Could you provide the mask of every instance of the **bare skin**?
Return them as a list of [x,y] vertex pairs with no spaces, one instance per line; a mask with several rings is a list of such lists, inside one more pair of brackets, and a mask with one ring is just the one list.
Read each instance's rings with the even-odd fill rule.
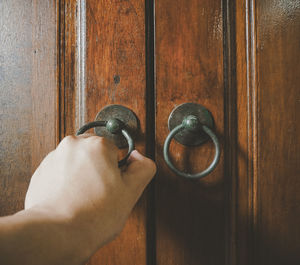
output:
[[57,148],[44,159],[33,175],[25,198],[25,209],[14,215],[0,218],[0,264],[47,265],[54,264],[69,265],[84,264],[92,254],[102,246],[115,238],[121,231],[133,207],[145,188],[156,172],[156,167],[153,161],[143,156],[136,151],[132,152],[126,168],[121,171],[118,167],[117,148],[109,141],[98,136],[82,135],[77,137],[71,136],[64,138]]

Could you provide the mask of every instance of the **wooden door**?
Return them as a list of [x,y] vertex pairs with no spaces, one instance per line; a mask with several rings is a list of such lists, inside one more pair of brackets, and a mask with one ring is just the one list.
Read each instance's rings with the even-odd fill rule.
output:
[[[5,0],[0,2],[0,118],[0,215],[7,215],[22,209],[26,191],[31,175],[42,159],[65,135],[72,134],[85,122],[92,121],[99,110],[109,104],[119,104],[129,107],[138,115],[141,127],[136,144],[136,148],[158,162],[158,173],[137,204],[120,237],[97,252],[88,263],[92,265],[237,265],[300,264],[300,139],[300,130],[298,114],[300,110],[300,2],[296,0],[243,0],[239,1],[217,0],[132,0],[99,1],[93,0]],[[192,181],[178,176],[170,171],[163,159],[162,147],[168,133],[167,120],[173,108],[185,102],[194,102],[206,106],[213,115],[222,150],[221,159],[215,171],[203,179]],[[208,143],[196,148],[187,148],[173,141],[170,150],[171,158],[178,168],[194,172],[204,169],[210,162],[214,154],[213,145]]]

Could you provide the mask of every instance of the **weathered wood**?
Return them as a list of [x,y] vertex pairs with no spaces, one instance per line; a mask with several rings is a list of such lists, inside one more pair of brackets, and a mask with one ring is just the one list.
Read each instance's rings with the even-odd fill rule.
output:
[[[72,134],[85,122],[93,120],[99,110],[109,104],[121,104],[133,110],[141,121],[141,130],[135,146],[142,152],[157,158],[158,177],[136,206],[121,236],[95,254],[88,264],[188,265],[217,264],[238,265],[299,264],[300,233],[299,228],[300,219],[299,174],[300,127],[298,123],[300,85],[299,74],[300,20],[299,1],[216,1],[156,0],[156,47],[154,55],[154,40],[153,1],[82,1],[78,0],[50,1],[25,1],[15,0],[0,2],[0,118],[0,215],[11,214],[23,208],[24,198],[31,175],[41,160],[65,135]],[[162,158],[162,146],[168,133],[167,120],[173,108],[184,102],[195,102],[205,105],[214,115],[217,133],[222,144],[222,155],[220,163],[214,172],[202,180],[190,181],[171,173]],[[171,157],[177,167],[192,172],[203,169],[211,162],[214,152],[211,142],[197,148],[186,148],[172,141],[170,151]],[[154,62],[156,69],[156,81],[154,77]]]
[[300,162],[300,127],[299,123],[300,103],[300,63],[299,59],[300,35],[300,1],[287,1],[281,2],[274,0],[270,1],[256,1],[256,33],[257,39],[256,43],[257,51],[256,69],[257,81],[257,148],[256,152],[257,174],[256,212],[257,218],[255,230],[257,234],[255,243],[256,247],[255,264],[284,264],[295,265],[300,263],[300,256],[299,252],[300,246]]
[[0,114],[1,118],[0,127],[0,215],[7,215],[23,209],[26,190],[32,174],[45,155],[55,147],[56,141],[56,35],[56,5],[54,1],[35,1],[9,0],[0,2],[0,99],[1,103]]
[[232,84],[236,84],[236,118],[237,127],[236,140],[236,157],[232,163],[232,171],[237,172],[236,177],[231,184],[231,201],[233,217],[230,223],[231,246],[228,255],[231,264],[299,264],[300,260],[299,251],[299,225],[300,220],[299,189],[299,157],[300,143],[299,139],[300,129],[296,119],[300,109],[297,103],[300,92],[299,87],[299,79],[300,65],[298,60],[300,41],[300,22],[299,3],[295,1],[280,2],[276,1],[238,1],[236,6],[231,5],[231,12],[229,22],[231,31],[230,52],[231,60]]
[[[60,46],[64,72],[61,78],[64,82],[61,92],[61,135],[74,133],[84,122],[93,121],[99,110],[110,104],[120,104],[129,108],[135,112],[139,118],[141,130],[136,141],[136,147],[140,152],[145,153],[146,99],[145,50],[145,26],[144,3],[140,1],[66,1],[61,4],[61,23],[61,34],[62,42]],[[88,264],[125,264],[146,264],[147,257],[146,253],[147,239],[146,223],[147,213],[147,199],[145,195],[139,202],[131,215],[123,232],[115,241],[104,247],[91,258]]]
[[[175,175],[167,167],[162,156],[162,147],[168,132],[167,122],[169,115],[173,108],[182,103],[191,102],[202,104],[210,110],[215,120],[216,130],[222,146],[224,131],[224,98],[223,63],[223,18],[221,1],[191,1],[178,0],[174,1],[156,1],[156,104],[157,108],[156,125],[156,157],[159,170],[156,187],[157,253],[157,265],[180,264],[224,264],[225,251],[224,236],[225,232],[224,203],[225,196],[224,185],[223,157],[214,172],[202,180],[191,181]],[[195,172],[205,169],[213,159],[214,149],[211,142],[196,148],[186,148],[172,141],[170,151],[171,158],[177,167],[190,172]]]

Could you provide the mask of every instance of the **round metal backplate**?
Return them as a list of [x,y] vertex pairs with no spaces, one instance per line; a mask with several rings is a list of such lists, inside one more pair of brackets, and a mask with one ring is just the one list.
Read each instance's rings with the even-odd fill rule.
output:
[[[168,123],[168,127],[170,131],[177,126],[181,124],[184,118],[189,115],[195,115],[199,120],[203,124],[212,129],[213,129],[214,125],[212,114],[203,106],[199,104],[193,103],[185,103],[176,107],[171,113],[169,117]],[[209,139],[209,136],[202,131],[198,132],[194,132],[187,130],[183,130],[178,133],[174,137],[176,141],[184,145],[189,146],[197,146],[203,143]]]
[[[95,120],[107,121],[112,118],[116,118],[123,122],[127,130],[133,139],[134,139],[136,135],[139,128],[139,122],[137,116],[129,109],[121,105],[109,105],[100,110],[96,116]],[[128,146],[127,141],[121,133],[115,134],[110,133],[105,127],[95,127],[95,134],[109,139],[115,143],[118,148],[124,148]]]

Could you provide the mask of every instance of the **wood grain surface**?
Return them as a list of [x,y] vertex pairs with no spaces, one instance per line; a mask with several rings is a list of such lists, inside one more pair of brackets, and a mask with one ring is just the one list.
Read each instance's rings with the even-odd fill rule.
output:
[[300,36],[300,22],[299,1],[251,1],[238,1],[236,6],[230,5],[229,23],[231,36],[229,44],[231,66],[231,84],[236,86],[236,98],[233,97],[237,109],[233,109],[232,125],[236,124],[235,147],[231,164],[231,171],[236,175],[232,179],[230,196],[232,217],[230,224],[230,232],[231,242],[228,254],[230,264],[300,264],[299,247],[300,200],[299,195],[299,171],[300,129],[298,123],[300,84],[299,74],[300,70],[299,58]]
[[[299,58],[300,36],[300,1],[254,0],[231,1],[211,0],[198,1],[171,0],[151,0],[140,1],[52,0],[47,1],[25,0],[0,1],[0,215],[11,214],[23,208],[24,198],[31,175],[42,159],[65,135],[74,134],[83,123],[93,120],[100,109],[110,104],[121,104],[133,110],[139,118],[141,127],[136,142],[136,149],[157,160],[158,174],[133,211],[121,236],[95,254],[87,264],[94,265],[258,265],[300,264],[300,195],[300,166],[300,127],[298,123],[300,110],[300,62]],[[222,154],[220,162],[215,171],[203,179],[191,181],[173,174],[163,160],[162,149],[168,130],[167,122],[170,113],[178,104],[193,102],[206,106],[214,116],[216,132],[221,142]],[[199,147],[188,148],[172,141],[170,152],[171,159],[179,169],[194,173],[204,169],[212,161],[214,150],[211,141]],[[120,156],[127,151],[121,149]]]
[[[156,184],[156,219],[157,229],[156,238],[157,264],[161,265],[182,264],[196,265],[203,264],[224,264],[225,251],[224,246],[225,224],[224,209],[225,205],[223,159],[222,157],[215,171],[204,179],[191,181],[175,175],[167,167],[162,155],[162,148],[168,132],[168,118],[173,108],[183,103],[192,102],[201,104],[210,110],[215,120],[215,129],[223,150],[224,120],[224,90],[223,67],[223,18],[221,1],[186,1],[182,0],[170,1],[158,1],[156,3],[156,113],[156,157],[159,170]],[[170,148],[170,156],[174,163],[179,169],[194,173],[203,170],[211,163],[214,153],[214,149],[211,142],[195,148],[187,148],[173,141]]]
[[[145,5],[143,1],[86,1],[86,52],[85,67],[86,71],[85,82],[85,88],[81,87],[79,97],[81,97],[82,104],[77,111],[81,111],[83,116],[82,121],[92,121],[100,110],[107,105],[112,104],[120,104],[129,108],[138,116],[140,123],[140,131],[136,140],[136,147],[141,153],[145,153],[145,144],[147,140],[145,137],[146,119],[146,90],[145,57]],[[147,260],[146,245],[147,247],[147,199],[145,195],[139,202],[131,215],[123,232],[115,241],[101,249],[90,261],[89,264],[120,264],[124,265],[141,264],[146,264]]]
[[25,196],[31,175],[47,153],[56,147],[56,118],[57,114],[56,106],[56,4],[52,1],[24,1],[20,0],[8,1],[0,1],[0,112],[0,215],[7,215],[23,209]]
[[300,127],[299,123],[300,103],[300,62],[299,58],[300,38],[300,1],[287,1],[281,2],[273,0],[269,1],[256,1],[257,55],[256,73],[257,77],[257,182],[257,209],[255,213],[257,217],[256,228],[257,232],[256,243],[256,251],[255,264],[288,264],[293,265],[300,264],[300,192]]

